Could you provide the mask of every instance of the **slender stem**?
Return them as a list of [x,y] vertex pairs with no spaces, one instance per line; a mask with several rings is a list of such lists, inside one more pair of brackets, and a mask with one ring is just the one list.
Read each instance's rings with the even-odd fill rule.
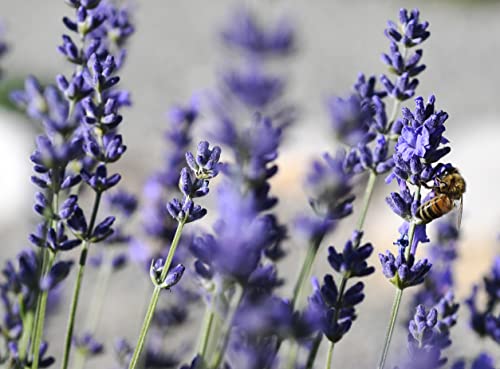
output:
[[[33,356],[31,369],[38,369],[39,364],[40,348],[44,327],[45,318],[46,312],[46,308],[48,296],[48,291],[46,290],[40,293],[40,303],[36,310],[38,314],[35,319],[34,328],[33,344],[32,349]],[[50,269],[55,259],[55,255],[49,252],[49,259],[47,265],[47,269]]]
[[286,366],[287,369],[293,369],[297,366],[295,364],[298,355],[299,347],[297,342],[295,341],[290,341],[290,346],[288,358]]
[[330,345],[327,353],[327,357],[325,367],[325,369],[330,369],[331,367],[332,358],[335,345],[335,343],[334,342],[330,342]]
[[[369,178],[365,189],[363,201],[363,205],[361,211],[357,224],[357,230],[362,231],[364,226],[368,210],[376,183],[377,175],[375,171],[370,171]],[[340,303],[343,298],[349,276],[344,274],[340,284],[337,305],[340,305]],[[330,367],[335,343],[331,342],[329,348],[327,355],[327,368]],[[338,306],[335,313],[334,319],[337,320],[340,309]],[[311,369],[315,358],[312,358]],[[354,247],[355,248],[359,247],[359,244],[355,244]]]
[[83,244],[80,254],[78,269],[75,285],[71,302],[67,328],[66,331],[65,343],[63,357],[61,368],[63,369],[67,369],[71,350],[74,327],[76,315],[80,294],[82,281],[83,279],[89,247],[91,243],[88,239],[92,235],[97,216],[102,194],[101,192],[96,192],[91,218],[87,232],[86,239]]
[[[106,295],[113,269],[110,263],[103,259],[99,268],[97,276],[97,282],[92,297],[90,306],[86,317],[85,330],[92,335],[96,333]],[[76,350],[75,362],[72,369],[83,369],[87,360],[88,354],[85,350]],[[112,258],[112,252],[110,252],[110,258]]]
[[109,285],[109,282],[113,273],[113,268],[111,261],[114,256],[114,252],[111,251],[108,256],[107,260],[103,259],[98,271],[97,278],[97,282],[93,292],[92,303],[89,307],[89,310],[87,314],[85,327],[88,332],[95,333],[97,330],[101,315],[101,313],[104,303]]
[[300,271],[299,276],[297,280],[293,291],[292,306],[295,307],[300,302],[304,288],[309,277],[314,261],[316,255],[320,244],[324,237],[324,233],[310,244],[305,258]]
[[210,335],[211,334],[212,326],[215,314],[214,311],[214,302],[215,296],[212,296],[210,304],[206,308],[203,321],[203,331],[200,340],[199,345],[198,352],[201,358],[205,358],[207,351],[208,344]]
[[23,332],[20,340],[19,347],[19,357],[21,362],[23,362],[26,355],[30,336],[33,328],[34,316],[33,311],[28,311],[26,314],[25,318],[23,320]]
[[322,339],[323,333],[319,332],[314,339],[311,349],[307,358],[305,369],[313,369],[313,367]]
[[[403,293],[403,289],[398,288],[396,294],[391,311],[390,319],[388,328],[386,334],[385,338],[384,345],[378,367],[378,369],[383,369],[385,364],[393,333]],[[407,259],[411,251],[416,227],[416,222],[412,220],[408,231],[408,246],[406,255]],[[420,194],[421,186],[418,186],[415,194],[415,198],[418,199],[420,198]]]
[[360,216],[359,216],[357,224],[357,228],[360,232],[363,228],[364,224],[373,193],[375,186],[377,177],[377,173],[371,169],[369,176],[367,184],[365,190],[363,201],[363,205]]
[[231,308],[228,315],[225,319],[225,323],[221,333],[222,341],[220,347],[217,351],[210,367],[210,368],[214,369],[218,369],[225,355],[230,336],[231,330],[234,320],[235,314],[242,301],[244,296],[244,292],[242,287],[237,286],[237,296],[235,305]]
[[[156,285],[152,294],[140,333],[139,338],[129,365],[129,369],[135,369],[144,346],[147,334],[159,299],[160,293],[162,288]],[[187,217],[178,223],[177,229],[175,234],[160,277],[160,281],[164,281],[168,273],[170,267],[177,247],[179,243],[183,228],[187,219]]]
[[382,353],[377,369],[383,369],[385,364],[392,337],[400,305],[402,299],[403,291],[402,289],[397,289],[396,295],[392,306],[389,324],[386,334],[383,348]]
[[401,106],[401,101],[397,99],[394,100],[393,108],[391,113],[391,117],[389,119],[389,125],[387,131],[389,131],[385,134],[389,134],[390,130],[392,127],[398,115],[400,106]]
[[85,261],[82,262],[82,255],[86,255],[88,251],[88,244],[89,243],[85,242],[82,249],[82,253],[80,259],[75,286],[71,303],[68,324],[66,333],[64,354],[61,368],[67,369],[69,361],[69,357],[71,349],[71,343],[73,335],[74,325],[76,314],[78,304],[82,281],[84,273],[85,267]]
[[[32,360],[32,365],[31,369],[38,369],[40,350],[40,346],[42,339],[45,319],[46,307],[48,296],[48,290],[43,291],[39,291],[37,298],[37,305],[36,305],[34,321],[32,327],[32,345],[31,350],[33,359]],[[40,281],[51,268],[55,260],[56,254],[51,252],[47,247],[42,248],[42,264],[41,268]],[[52,208],[51,210],[53,214],[57,212],[59,201],[59,197],[58,190],[54,189],[52,195]],[[57,219],[53,218],[50,221],[50,227],[54,227]],[[48,233],[48,229],[45,229],[44,239],[43,243],[46,243]],[[54,176],[57,177],[57,172]]]

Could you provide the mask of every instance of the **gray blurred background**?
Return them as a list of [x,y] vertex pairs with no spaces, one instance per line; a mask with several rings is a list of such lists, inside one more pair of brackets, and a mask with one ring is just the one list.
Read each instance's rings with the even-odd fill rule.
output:
[[[149,0],[136,2],[136,33],[131,40],[127,65],[121,75],[122,86],[132,91],[134,105],[124,112],[123,132],[129,151],[117,166],[128,189],[140,193],[145,178],[161,164],[162,135],[166,127],[165,112],[173,103],[186,102],[192,93],[215,86],[217,68],[225,61],[217,37],[217,31],[237,4],[244,3],[257,10],[267,20],[285,14],[296,22],[300,41],[297,55],[284,71],[290,76],[289,99],[300,107],[300,119],[289,131],[279,158],[280,171],[274,180],[274,191],[283,197],[278,209],[284,220],[289,220],[308,205],[301,183],[308,163],[323,152],[336,150],[324,104],[326,96],[348,93],[359,71],[378,75],[384,71],[379,54],[389,48],[383,30],[387,19],[396,19],[399,7],[420,7],[423,19],[430,20],[432,37],[424,44],[424,62],[428,68],[421,76],[418,94],[427,97],[430,93],[437,95],[437,105],[450,113],[447,136],[454,148],[448,159],[459,167],[467,182],[460,249],[461,258],[457,266],[458,297],[463,299],[474,282],[487,271],[494,255],[499,253],[500,207],[500,3],[493,1],[380,1],[366,0],[238,1]],[[6,84],[31,74],[51,82],[57,73],[69,73],[70,67],[56,51],[64,28],[60,19],[71,10],[60,0],[0,0],[0,17],[4,24],[10,51],[2,62]],[[28,157],[32,150],[35,131],[29,123],[11,111],[0,109],[0,262],[28,245],[26,239],[35,221],[31,209],[34,189],[28,181],[31,170]],[[358,322],[336,350],[336,368],[372,368],[381,346],[394,290],[378,271],[368,283],[366,303],[361,305]],[[110,291],[99,332],[109,345],[116,336],[126,336],[135,341],[141,319],[142,299],[151,289],[146,274],[132,268],[117,277]],[[399,221],[383,202],[388,186],[380,186],[368,215],[366,236],[380,252],[392,246]],[[500,363],[499,347],[475,340],[466,327],[467,312],[465,308],[461,309],[462,322],[453,334],[454,346],[451,350],[460,355],[473,355],[483,348],[495,353]],[[280,267],[281,274],[291,277],[295,274],[303,249],[298,238],[293,237],[287,245],[291,255]],[[60,354],[67,307],[63,305],[49,330],[54,353]],[[349,235],[355,217],[351,217],[330,241],[341,245]],[[325,264],[326,243],[319,258],[315,274],[320,276],[328,270]],[[106,355],[88,364],[88,368],[111,366],[110,356]],[[96,279],[89,273],[85,280],[84,303]],[[405,334],[401,328],[396,334],[394,345],[404,348]],[[197,316],[192,316],[192,333],[198,329]],[[82,304],[82,317],[86,307]],[[203,136],[203,126],[198,135]]]

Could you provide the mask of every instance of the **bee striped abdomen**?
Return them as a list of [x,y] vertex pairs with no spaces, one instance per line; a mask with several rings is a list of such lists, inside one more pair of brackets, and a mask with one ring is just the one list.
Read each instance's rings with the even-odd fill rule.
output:
[[428,223],[434,220],[451,211],[454,207],[453,202],[449,197],[443,194],[439,194],[433,198],[423,204],[418,208],[417,213],[417,217],[421,219],[424,223]]

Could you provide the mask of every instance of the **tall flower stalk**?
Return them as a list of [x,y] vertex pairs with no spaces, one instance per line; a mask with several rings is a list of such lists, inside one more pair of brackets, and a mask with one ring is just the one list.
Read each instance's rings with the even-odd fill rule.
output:
[[397,289],[381,356],[378,367],[383,369],[386,360],[404,289],[423,283],[424,279],[431,267],[431,263],[426,259],[416,261],[416,252],[419,243],[429,241],[426,234],[426,224],[417,214],[420,206],[434,196],[432,191],[422,200],[421,195],[422,187],[427,187],[430,181],[436,186],[442,175],[448,171],[451,166],[438,163],[450,150],[450,146],[444,146],[448,141],[443,135],[445,128],[444,124],[448,118],[448,114],[442,111],[435,111],[435,99],[432,95],[426,105],[422,97],[415,98],[416,108],[413,113],[408,109],[403,109],[403,118],[399,122],[402,128],[401,134],[395,147],[394,161],[396,166],[388,179],[396,179],[399,186],[399,192],[394,192],[387,198],[387,202],[394,212],[405,220],[399,230],[402,238],[395,243],[399,249],[396,257],[389,251],[379,255],[384,274]]
[[185,268],[182,263],[171,269],[171,265],[183,231],[185,224],[193,222],[205,216],[207,211],[199,205],[194,204],[193,199],[207,195],[209,191],[209,181],[218,174],[219,159],[221,152],[220,148],[216,146],[210,150],[208,142],[202,141],[198,146],[196,157],[190,152],[186,153],[186,160],[188,167],[183,168],[180,175],[179,188],[183,195],[183,200],[173,199],[166,206],[170,214],[178,223],[166,260],[160,259],[152,261],[150,272],[151,279],[154,285],[154,289],[146,313],[136,346],[129,364],[129,369],[135,369],[138,363],[155,310],[162,290],[169,289],[180,281]]
[[[418,11],[413,11],[409,16],[407,10],[400,10],[400,25],[390,22],[385,34],[391,41],[390,53],[381,55],[383,62],[389,66],[389,71],[397,77],[392,81],[387,75],[382,75],[380,79],[385,91],[376,90],[376,77],[367,78],[361,73],[354,87],[354,92],[347,98],[334,97],[328,100],[328,107],[330,112],[332,123],[337,139],[344,143],[346,149],[341,158],[343,161],[342,168],[351,176],[368,173],[368,178],[356,227],[358,232],[363,232],[364,225],[378,176],[386,173],[392,169],[394,163],[391,152],[391,142],[397,139],[400,132],[400,128],[396,121],[401,103],[414,95],[418,82],[415,77],[425,69],[425,65],[420,64],[422,50],[417,50],[414,54],[408,55],[409,48],[421,43],[429,36],[423,24],[423,30],[414,34],[404,33],[409,23],[415,23],[414,17],[418,20]],[[305,275],[309,275],[308,271],[317,252],[318,246],[310,247],[302,268]],[[320,341],[320,335],[314,342],[308,362],[312,366]],[[389,117],[383,100],[389,96],[393,101],[392,112]],[[344,275],[340,283],[339,299],[341,300],[346,286],[348,277]],[[327,356],[327,366],[329,368],[335,343],[331,341]],[[305,281],[301,273],[299,280]],[[402,53],[398,44],[402,45]],[[400,34],[403,29],[404,37]],[[358,248],[359,243],[353,247]]]
[[[58,261],[59,252],[81,246],[76,286],[71,306],[62,367],[67,368],[78,299],[89,245],[104,240],[112,234],[114,217],[108,217],[98,223],[98,211],[101,197],[104,192],[118,183],[121,177],[117,174],[108,177],[106,165],[119,160],[126,148],[122,143],[122,137],[117,132],[117,128],[122,119],[118,112],[119,107],[130,104],[127,93],[114,89],[120,78],[113,75],[124,60],[124,53],[120,48],[133,29],[122,14],[120,22],[116,22],[118,10],[106,1],[81,1],[66,1],[75,10],[76,20],[64,17],[63,21],[68,30],[78,35],[79,47],[68,34],[63,36],[63,44],[58,48],[68,61],[75,65],[75,70],[69,79],[62,75],[57,76],[57,88],[50,86],[44,89],[32,76],[26,81],[25,90],[13,93],[12,98],[17,104],[25,109],[30,117],[43,122],[45,134],[36,141],[38,147],[32,157],[36,174],[32,181],[45,192],[37,194],[35,210],[45,218],[37,232],[29,236],[32,243],[41,248],[40,292],[37,299],[31,341],[32,369],[37,369],[40,363],[40,346],[42,339],[48,295],[48,291],[68,274],[71,262]],[[76,195],[83,181],[95,191],[95,199],[88,222]],[[114,47],[119,56],[118,61],[108,51],[108,47]],[[69,231],[75,239],[69,239]]]
[[[277,202],[277,198],[271,194],[269,181],[277,172],[276,160],[284,129],[292,122],[294,109],[282,101],[285,83],[284,77],[267,72],[267,63],[274,59],[282,59],[294,52],[294,33],[289,23],[283,20],[265,29],[248,9],[239,9],[221,34],[228,51],[236,54],[239,64],[228,65],[221,74],[219,89],[210,95],[215,124],[211,133],[216,139],[227,147],[230,159],[224,169],[225,182],[219,192],[220,217],[214,226],[215,235],[207,234],[194,240],[191,253],[197,258],[195,269],[206,287],[206,310],[199,347],[200,360],[214,368],[226,357],[227,351],[235,351],[231,338],[241,309],[254,301],[250,297],[255,277],[261,283],[262,295],[269,295],[280,282],[273,267],[264,268],[263,261],[275,262],[284,255],[281,244],[286,237],[286,229],[271,212]],[[233,297],[234,291],[240,291],[241,298]],[[248,350],[253,350],[253,342],[248,341]],[[237,329],[240,334],[246,335],[243,329]],[[233,209],[233,214],[227,212]]]

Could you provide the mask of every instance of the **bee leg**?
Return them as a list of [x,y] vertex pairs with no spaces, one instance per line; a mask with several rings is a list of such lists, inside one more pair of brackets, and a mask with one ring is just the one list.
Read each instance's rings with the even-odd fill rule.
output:
[[421,182],[421,185],[427,189],[428,189],[432,190],[436,188],[436,186],[430,186],[426,183],[425,182]]
[[419,218],[414,218],[414,223],[417,225],[425,224],[424,220],[423,220]]

